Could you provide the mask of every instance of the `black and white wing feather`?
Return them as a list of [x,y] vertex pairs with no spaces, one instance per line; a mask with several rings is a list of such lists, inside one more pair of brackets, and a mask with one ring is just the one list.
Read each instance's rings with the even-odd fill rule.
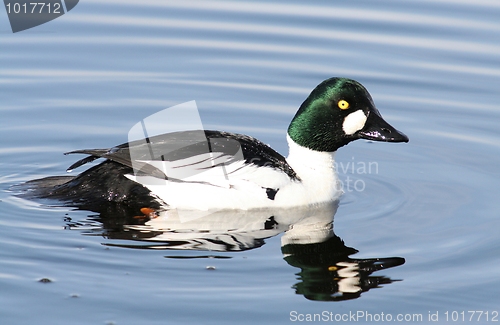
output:
[[[136,174],[151,176],[164,179],[178,180],[182,177],[174,177],[178,175],[183,175],[229,164],[242,160],[245,165],[250,165],[273,168],[285,174],[291,179],[297,179],[295,172],[288,164],[284,157],[271,148],[260,141],[250,136],[218,131],[186,131],[160,135],[124,144],[108,149],[88,149],[72,151],[65,154],[86,154],[90,155],[71,165],[67,170],[72,170],[100,158],[105,158],[133,169]],[[200,132],[204,133],[204,139],[200,139]]]

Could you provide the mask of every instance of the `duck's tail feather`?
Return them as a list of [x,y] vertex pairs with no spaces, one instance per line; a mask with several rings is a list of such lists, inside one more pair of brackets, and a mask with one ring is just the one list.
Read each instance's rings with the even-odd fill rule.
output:
[[108,151],[108,149],[85,149],[83,150],[77,150],[64,153],[65,155],[72,154],[88,154],[89,156],[79,160],[71,165],[71,166],[67,168],[68,173],[69,172],[83,165],[91,162],[95,160],[104,156]]
[[77,176],[56,176],[33,180],[16,186],[13,190],[19,192],[17,196],[28,199],[44,199],[55,200],[59,202],[64,206],[72,206],[81,208],[86,210],[97,211],[103,206],[112,202],[119,204],[144,207],[159,208],[160,206],[156,198],[152,196],[149,190],[140,184],[130,180],[123,175],[134,173],[131,168],[109,160],[107,160],[102,163],[91,168],[82,173]]

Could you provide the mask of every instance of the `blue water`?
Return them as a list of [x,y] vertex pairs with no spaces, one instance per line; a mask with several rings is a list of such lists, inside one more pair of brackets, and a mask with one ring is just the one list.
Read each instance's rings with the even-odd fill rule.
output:
[[[438,313],[439,321],[453,323],[491,323],[500,310],[500,255],[498,186],[500,74],[500,5],[494,1],[389,1],[313,2],[131,1],[84,1],[64,16],[32,29],[12,34],[6,13],[0,9],[0,315],[1,324],[243,324],[300,322],[295,316],[327,312],[340,315],[354,313],[422,315],[422,323],[429,323],[429,314]],[[319,82],[334,75],[356,79],[366,86],[385,119],[411,138],[408,144],[353,142],[337,153],[341,180],[357,181],[358,188],[346,188],[334,220],[334,231],[347,245],[360,251],[350,259],[403,257],[405,264],[374,272],[371,277],[384,277],[393,281],[362,293],[353,300],[322,302],[308,299],[295,287],[304,280],[301,269],[284,260],[281,229],[251,249],[227,252],[190,250],[134,249],[128,246],[152,244],[123,237],[126,231],[111,235],[97,213],[45,205],[16,198],[8,188],[30,179],[62,174],[76,159],[61,153],[81,148],[105,148],[127,141],[127,132],[137,121],[173,105],[196,99],[204,128],[251,134],[286,155],[285,131],[298,106]],[[374,162],[372,171],[351,170]]]

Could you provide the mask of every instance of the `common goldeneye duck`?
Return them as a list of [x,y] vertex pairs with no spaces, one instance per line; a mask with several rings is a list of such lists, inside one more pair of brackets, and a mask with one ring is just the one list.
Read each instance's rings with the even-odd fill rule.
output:
[[[277,207],[283,208],[336,201],[341,193],[334,163],[334,155],[337,149],[356,139],[391,142],[408,142],[408,137],[391,126],[382,118],[367,90],[357,81],[344,78],[331,78],[320,83],[302,104],[289,125],[287,137],[290,152],[287,158],[253,137],[225,132],[204,130],[169,133],[120,145],[109,149],[93,149],[72,151],[67,154],[81,153],[90,155],[72,165],[68,170],[73,169],[99,158],[106,160],[74,177],[50,177],[32,182],[36,187],[33,196],[57,199],[79,205],[114,202],[141,206],[186,209],[243,209]],[[203,141],[197,136],[201,133],[204,137]]]

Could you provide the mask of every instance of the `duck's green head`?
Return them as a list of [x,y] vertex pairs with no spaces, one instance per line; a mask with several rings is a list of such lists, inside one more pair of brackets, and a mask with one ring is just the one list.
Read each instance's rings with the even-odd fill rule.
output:
[[381,116],[368,92],[359,82],[345,78],[332,78],[324,81],[315,88],[301,106],[292,121],[288,129],[288,133],[291,139],[301,146],[314,150],[332,152],[352,141],[360,138],[377,141],[394,142],[409,142],[408,137],[388,124]]

